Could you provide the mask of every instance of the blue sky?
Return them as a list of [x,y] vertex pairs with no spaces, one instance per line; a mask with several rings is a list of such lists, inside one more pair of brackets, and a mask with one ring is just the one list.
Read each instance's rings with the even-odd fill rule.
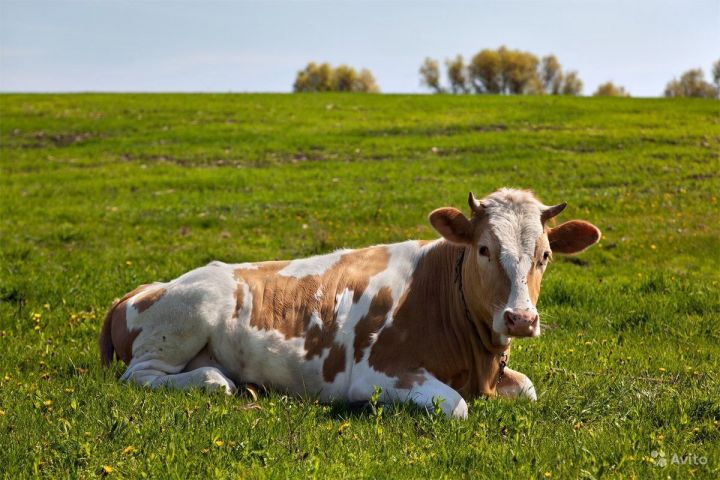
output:
[[425,92],[419,83],[418,66],[427,55],[443,60],[461,52],[466,58],[483,48],[505,45],[543,55],[554,52],[565,68],[578,70],[585,84],[584,94],[592,93],[599,83],[610,80],[625,86],[635,96],[660,96],[666,82],[689,68],[702,67],[708,78],[711,64],[720,57],[720,0],[598,0],[410,1],[396,0],[374,1],[200,1],[154,0],[134,1],[0,0],[0,91],[290,91],[295,73],[311,60],[371,68],[383,92]]

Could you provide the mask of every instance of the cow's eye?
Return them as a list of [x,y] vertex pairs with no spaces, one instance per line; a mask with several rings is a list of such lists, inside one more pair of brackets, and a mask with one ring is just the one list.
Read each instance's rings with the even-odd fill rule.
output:
[[490,254],[489,250],[487,246],[480,246],[479,251],[480,255],[490,258]]
[[551,254],[549,251],[545,251],[543,255],[543,263],[547,262]]

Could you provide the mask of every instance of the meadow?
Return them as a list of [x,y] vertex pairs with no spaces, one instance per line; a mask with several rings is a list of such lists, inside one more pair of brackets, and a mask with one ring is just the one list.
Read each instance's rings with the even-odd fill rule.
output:
[[[720,177],[720,103],[710,100],[666,99],[318,94],[314,95],[136,95],[132,94],[22,95],[0,95],[0,472],[4,478],[44,477],[115,478],[500,478],[718,478],[720,474]],[[433,208],[451,205],[465,210],[468,190],[481,197],[503,185],[531,189],[546,203],[569,202],[561,221],[581,217],[603,230],[601,243],[578,257],[557,257],[547,270],[538,306],[546,326],[541,338],[515,340],[510,366],[528,375],[536,383],[538,402],[475,399],[465,422],[407,407],[325,405],[272,393],[257,400],[244,396],[143,389],[117,382],[123,365],[101,368],[96,337],[110,302],[141,283],[168,279],[215,259],[231,262],[295,258],[337,249],[436,236],[425,219]]]

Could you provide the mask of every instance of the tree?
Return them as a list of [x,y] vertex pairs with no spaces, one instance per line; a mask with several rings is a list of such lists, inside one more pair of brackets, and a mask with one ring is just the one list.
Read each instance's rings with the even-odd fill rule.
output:
[[440,84],[440,72],[438,62],[435,60],[427,57],[421,66],[419,71],[421,78],[421,84],[424,85],[438,93],[442,93],[443,90]]
[[[582,82],[576,72],[563,73],[560,63],[555,55],[548,55],[539,60],[537,56],[529,52],[510,49],[504,45],[496,49],[483,49],[471,58],[466,66],[461,55],[457,55],[454,59],[446,60],[447,73],[450,83],[450,88],[453,93],[465,93],[472,90],[476,93],[501,94],[555,94],[578,95],[582,89]],[[439,87],[439,76],[436,62],[427,58],[420,71],[426,85],[430,86],[435,85],[436,91]]]
[[679,80],[674,79],[667,84],[664,93],[666,97],[689,97],[712,98],[716,97],[717,93],[716,89],[709,83],[704,80],[704,72],[699,68],[686,71]]
[[468,70],[464,63],[463,55],[458,55],[452,60],[446,60],[447,73],[450,84],[450,88],[453,93],[466,93],[469,91],[469,87],[467,71]]
[[629,97],[630,95],[625,89],[624,87],[615,85],[609,81],[600,85],[599,85],[593,96],[599,96],[622,97]]
[[564,95],[578,95],[582,92],[583,84],[578,75],[577,71],[571,71],[564,75],[564,80],[562,85],[561,92]]
[[298,72],[293,86],[294,92],[325,92],[329,91],[350,92],[363,92],[374,93],[379,91],[378,87],[372,74],[368,69],[362,69],[359,74],[354,68],[344,65],[334,68],[327,63],[318,64],[311,62],[302,70]]
[[497,51],[489,49],[484,49],[477,54],[472,58],[468,68],[469,72],[470,82],[476,93],[490,93],[494,94],[501,93],[501,58]]
[[713,65],[712,70],[713,82],[715,85],[716,90],[716,94],[720,99],[720,59],[718,59]]
[[303,70],[298,72],[293,88],[295,92],[320,92],[332,90],[332,69],[329,64],[325,63],[319,65],[311,61]]
[[356,85],[358,75],[354,68],[345,65],[341,65],[335,68],[332,73],[332,90],[340,92],[353,92]]
[[361,69],[356,81],[356,86],[354,91],[368,93],[379,93],[380,90],[373,75],[370,70],[364,68]]
[[546,93],[556,95],[560,93],[563,80],[563,75],[560,63],[555,55],[550,55],[543,57],[541,64],[540,78],[544,89]]
[[537,70],[539,62],[537,57],[531,53],[518,50],[511,50],[503,46],[498,49],[501,67],[501,89],[502,93],[519,94],[530,93],[527,88],[532,85],[537,85]]

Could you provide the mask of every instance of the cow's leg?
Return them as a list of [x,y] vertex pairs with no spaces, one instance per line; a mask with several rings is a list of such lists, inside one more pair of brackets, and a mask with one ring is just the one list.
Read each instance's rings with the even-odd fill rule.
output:
[[466,402],[459,393],[449,386],[437,379],[429,373],[425,372],[420,378],[415,374],[409,375],[414,381],[412,386],[408,388],[398,387],[398,379],[394,377],[381,377],[373,375],[372,378],[359,378],[352,383],[348,396],[350,402],[369,401],[377,385],[381,390],[379,401],[383,403],[402,402],[412,402],[421,407],[428,409],[434,408],[433,401],[440,402],[440,407],[447,416],[459,418],[467,418],[468,408]]
[[521,373],[506,367],[505,369],[503,378],[497,387],[497,392],[499,396],[511,398],[527,398],[533,401],[537,400],[535,389],[533,384],[527,376]]
[[234,293],[236,285],[231,273],[215,266],[208,266],[191,272],[163,287],[162,294],[150,303],[142,295],[129,298],[127,306],[112,318],[112,322],[121,321],[127,325],[128,330],[138,332],[131,344],[131,353],[128,368],[121,379],[153,388],[166,386],[171,388],[186,389],[197,387],[221,388],[230,395],[236,390],[235,384],[212,355],[213,333],[225,327],[217,327],[222,320],[231,318],[236,302]]
[[202,367],[179,373],[168,373],[168,370],[172,371],[177,369],[161,362],[151,360],[131,365],[121,378],[121,380],[133,381],[137,384],[153,388],[166,387],[181,389],[199,388],[218,389],[223,389],[226,394],[233,395],[236,390],[235,384],[216,367]]

